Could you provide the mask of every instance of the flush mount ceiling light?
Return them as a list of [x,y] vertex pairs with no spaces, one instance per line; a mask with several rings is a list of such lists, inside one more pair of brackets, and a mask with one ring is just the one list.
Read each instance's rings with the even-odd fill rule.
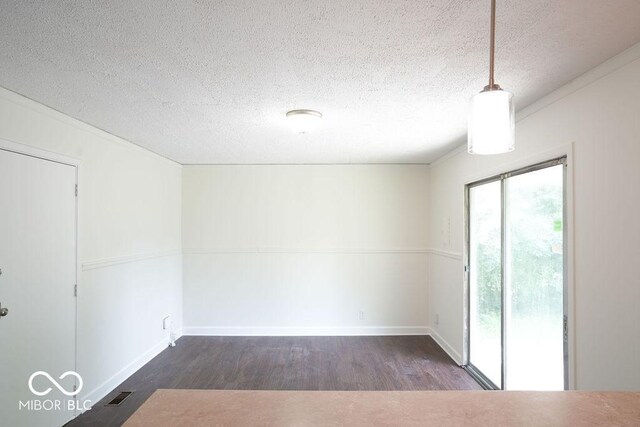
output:
[[515,118],[513,100],[513,94],[503,90],[494,81],[495,22],[496,0],[491,0],[490,54],[489,84],[484,87],[483,91],[473,97],[471,103],[468,128],[468,152],[472,154],[497,154],[513,151],[515,147]]
[[304,133],[304,134],[312,132],[320,123],[322,116],[320,112],[314,110],[304,109],[297,109],[286,112],[287,119],[293,130],[299,133]]

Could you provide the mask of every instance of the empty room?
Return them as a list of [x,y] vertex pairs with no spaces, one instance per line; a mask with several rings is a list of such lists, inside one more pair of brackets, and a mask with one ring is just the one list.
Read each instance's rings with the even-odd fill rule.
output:
[[356,0],[0,1],[0,426],[30,427],[89,426],[319,426],[330,425],[535,426],[640,426],[640,283],[638,267],[640,229],[640,0]]

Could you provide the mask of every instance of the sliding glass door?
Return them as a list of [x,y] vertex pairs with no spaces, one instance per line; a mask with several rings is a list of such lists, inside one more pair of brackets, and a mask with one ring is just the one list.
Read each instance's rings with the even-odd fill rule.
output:
[[563,390],[566,383],[566,366],[565,217],[565,179],[566,159],[562,158],[491,178],[467,186],[468,285],[467,294],[467,349],[469,370],[488,388],[518,390]]

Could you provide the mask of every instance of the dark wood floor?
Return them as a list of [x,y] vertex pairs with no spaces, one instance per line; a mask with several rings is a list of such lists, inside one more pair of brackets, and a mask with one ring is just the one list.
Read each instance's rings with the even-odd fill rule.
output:
[[[295,390],[481,390],[480,386],[461,368],[428,336],[405,336],[353,337],[181,337],[174,348],[168,348],[130,377],[90,410],[68,424],[72,426],[121,425],[157,388],[174,389]],[[134,391],[119,407],[104,407],[121,391]]]

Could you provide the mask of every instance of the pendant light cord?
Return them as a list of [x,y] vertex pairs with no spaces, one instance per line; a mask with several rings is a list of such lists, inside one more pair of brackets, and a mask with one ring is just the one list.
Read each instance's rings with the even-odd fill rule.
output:
[[490,37],[490,56],[489,79],[489,85],[484,89],[489,91],[493,90],[500,90],[500,86],[494,83],[494,62],[495,40],[496,4],[496,0],[491,0],[491,14]]

